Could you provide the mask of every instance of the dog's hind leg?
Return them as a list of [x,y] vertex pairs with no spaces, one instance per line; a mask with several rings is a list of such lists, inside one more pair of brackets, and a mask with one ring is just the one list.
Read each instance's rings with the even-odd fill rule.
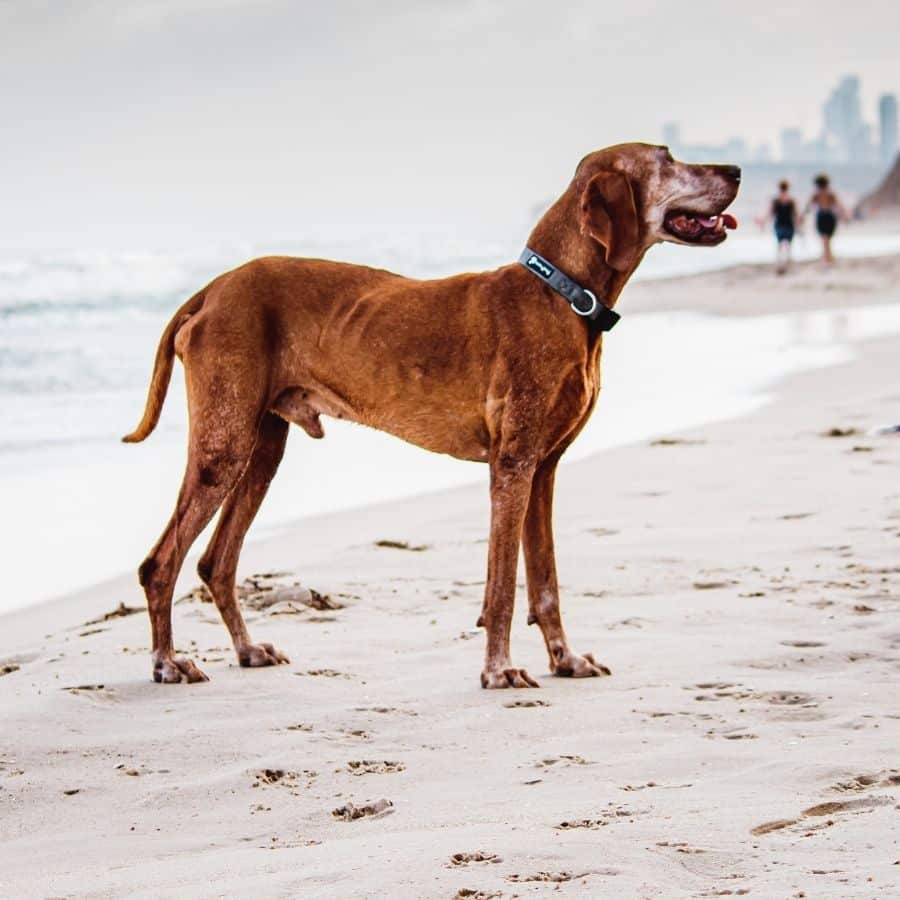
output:
[[552,504],[555,473],[560,454],[544,461],[536,470],[532,484],[530,499],[523,530],[523,540],[529,599],[529,624],[538,624],[543,634],[549,657],[551,670],[555,675],[573,677],[610,675],[609,669],[595,661],[591,654],[579,655],[570,650],[561,618],[552,526]]
[[268,643],[256,644],[252,643],[238,604],[235,589],[236,571],[243,541],[282,459],[289,427],[288,422],[273,413],[266,413],[261,423],[257,441],[248,465],[238,483],[223,504],[216,530],[198,565],[198,572],[210,591],[231,636],[240,665],[249,667],[264,666],[289,662],[287,657]]
[[[203,681],[207,678],[191,660],[175,656],[171,624],[171,606],[176,579],[190,547],[237,483],[248,464],[256,442],[258,427],[265,409],[265,385],[248,364],[238,376],[237,355],[230,356],[234,368],[223,371],[217,363],[210,365],[211,351],[204,351],[203,332],[182,338],[190,419],[188,461],[174,512],[160,538],[139,569],[139,579],[145,591],[152,632],[153,679],[158,682]],[[228,359],[227,347],[219,351]]]
[[176,579],[191,545],[210,520],[240,476],[250,454],[249,448],[246,455],[234,452],[235,448],[198,453],[191,449],[185,474],[173,514],[157,543],[139,568],[139,580],[144,589],[151,621],[152,641],[153,677],[156,682],[205,681],[206,677],[190,659],[175,657],[171,624],[171,606]]

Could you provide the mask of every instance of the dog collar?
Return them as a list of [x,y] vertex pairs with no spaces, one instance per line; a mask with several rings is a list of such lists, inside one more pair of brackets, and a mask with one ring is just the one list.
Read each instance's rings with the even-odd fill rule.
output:
[[596,322],[601,331],[610,331],[621,316],[596,298],[594,293],[578,284],[541,256],[526,246],[519,258],[519,263],[568,301],[573,312],[580,316]]

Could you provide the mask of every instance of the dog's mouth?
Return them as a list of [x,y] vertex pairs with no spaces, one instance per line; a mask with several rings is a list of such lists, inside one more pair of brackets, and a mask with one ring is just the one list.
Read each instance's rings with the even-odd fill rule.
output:
[[667,213],[664,219],[663,227],[672,236],[684,243],[707,245],[714,245],[720,243],[726,239],[728,230],[736,229],[738,223],[734,216],[728,213],[722,213],[706,216],[691,212],[676,209]]

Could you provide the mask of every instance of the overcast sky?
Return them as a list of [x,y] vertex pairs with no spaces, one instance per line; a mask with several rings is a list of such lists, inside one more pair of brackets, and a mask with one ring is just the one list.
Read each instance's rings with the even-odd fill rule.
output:
[[585,151],[624,140],[659,141],[662,122],[677,119],[687,140],[720,140],[734,133],[773,144],[785,124],[818,130],[820,104],[842,73],[861,75],[866,112],[872,120],[878,93],[900,90],[900,3],[871,0],[760,0],[750,3],[654,0],[617,4],[571,0],[319,0],[0,0],[0,247],[154,247],[228,239],[255,240],[312,230],[319,223],[359,225],[517,218],[536,200],[559,193]]

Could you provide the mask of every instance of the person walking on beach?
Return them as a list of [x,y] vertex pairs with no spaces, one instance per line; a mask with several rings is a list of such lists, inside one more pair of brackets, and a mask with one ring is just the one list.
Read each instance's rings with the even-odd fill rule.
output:
[[832,264],[834,260],[831,248],[831,241],[837,227],[839,217],[846,221],[848,217],[837,196],[831,188],[828,176],[821,174],[814,179],[815,189],[804,211],[804,216],[812,207],[816,208],[816,229],[823,241],[823,261],[827,264]]
[[774,221],[774,228],[777,244],[777,255],[776,274],[786,274],[791,261],[791,248],[796,228],[800,222],[800,218],[796,202],[790,193],[789,181],[783,180],[779,184],[779,193],[772,201],[768,214],[764,219],[762,224],[769,220]]

